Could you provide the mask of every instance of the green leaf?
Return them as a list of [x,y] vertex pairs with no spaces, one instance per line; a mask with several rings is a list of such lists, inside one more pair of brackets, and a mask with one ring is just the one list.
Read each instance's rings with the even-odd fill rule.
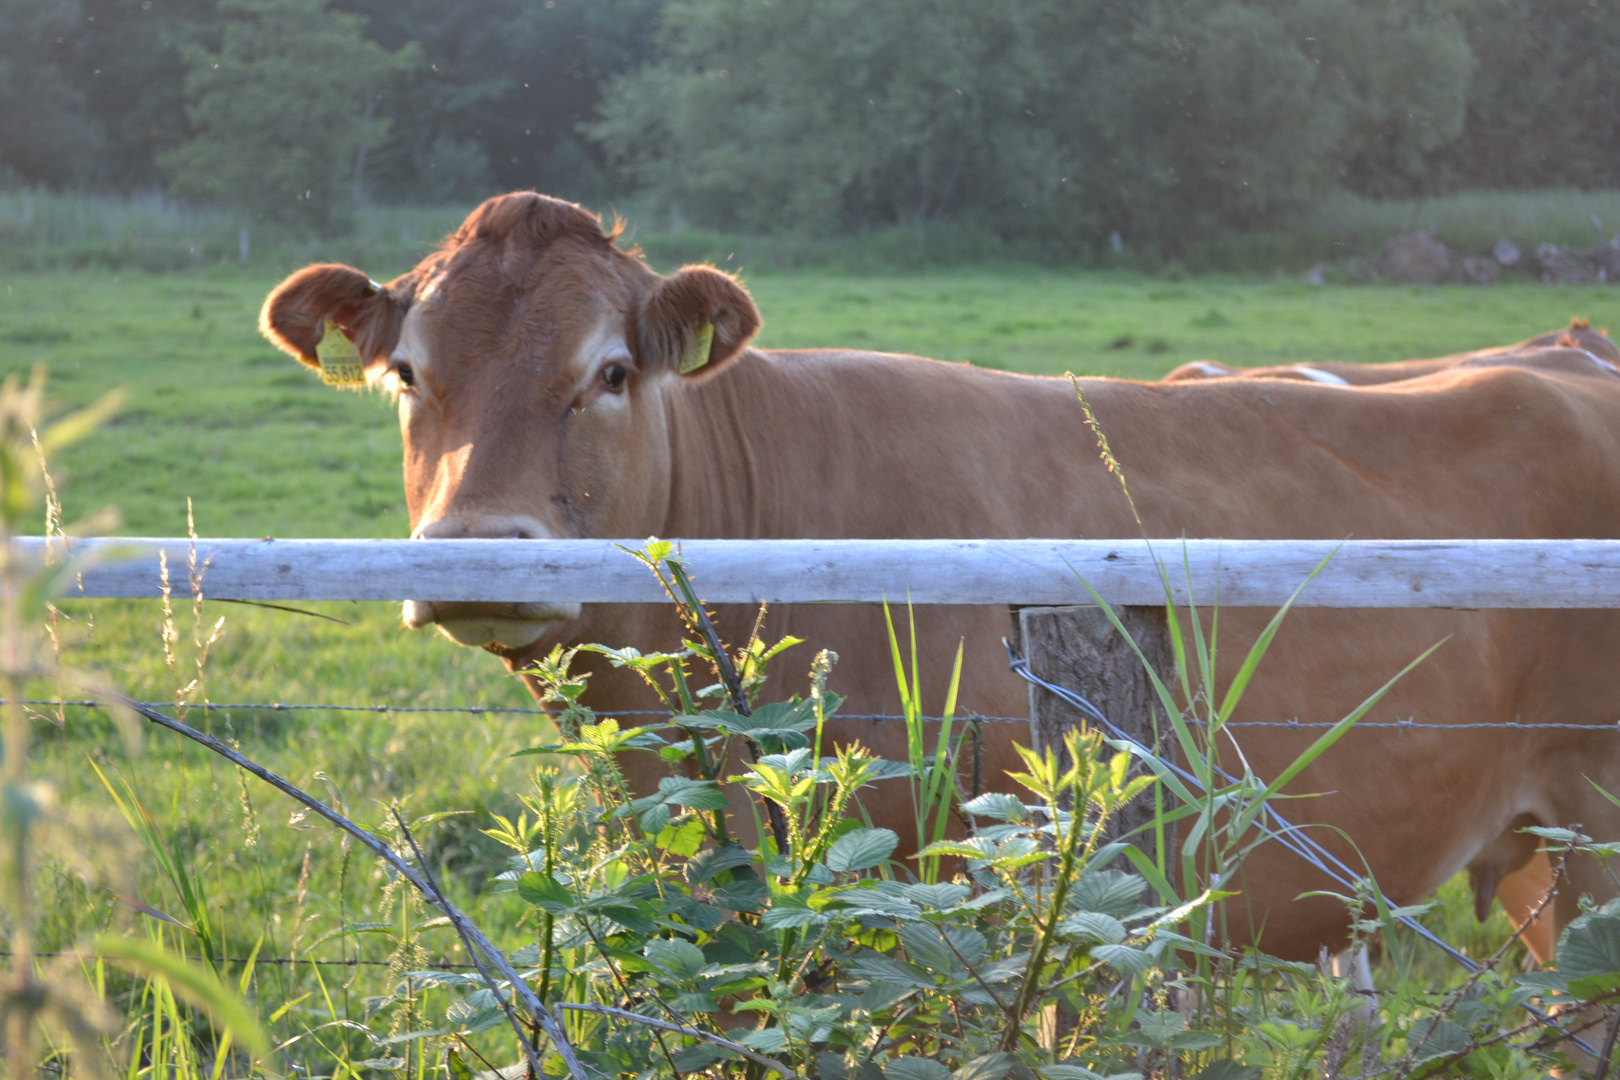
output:
[[641,814],[639,820],[640,827],[645,834],[656,836],[669,826],[672,816],[668,803],[659,803]]
[[473,1080],[473,1073],[469,1066],[464,1062],[455,1048],[451,1047],[446,1050],[445,1058],[446,1070],[450,1076],[451,1080]]
[[1600,912],[1576,918],[1564,931],[1557,947],[1557,970],[1569,983],[1570,992],[1580,997],[1591,997],[1620,987],[1620,916]]
[[1091,951],[1093,958],[1109,964],[1123,975],[1130,977],[1143,974],[1157,966],[1157,961],[1148,953],[1140,949],[1121,944],[1107,944],[1094,947]]
[[1004,1080],[1013,1070],[1018,1060],[1010,1053],[993,1053],[974,1058],[966,1063],[953,1074],[954,1080]]
[[892,919],[912,921],[920,920],[923,914],[921,909],[907,900],[872,889],[851,889],[838,894],[838,899],[849,906],[845,913],[852,916],[870,914]]
[[1105,1080],[1102,1075],[1087,1067],[1066,1063],[1039,1066],[1037,1072],[1043,1080]]
[[672,823],[658,833],[654,842],[656,846],[677,856],[690,857],[698,852],[707,836],[703,821],[695,815],[690,815]]
[[737,1057],[736,1051],[705,1041],[683,1049],[674,1056],[675,1067],[683,1074],[698,1073],[715,1063]]
[[762,916],[761,927],[770,930],[778,930],[824,924],[828,921],[825,916],[811,909],[801,900],[788,901],[785,897],[778,896]]
[[522,899],[555,915],[573,914],[578,904],[569,888],[549,875],[531,871],[518,878],[517,891]]
[[1242,1064],[1231,1059],[1224,1058],[1213,1061],[1195,1075],[1191,1080],[1260,1080],[1263,1072],[1258,1068]]
[[929,884],[909,884],[902,887],[901,895],[907,899],[922,905],[942,910],[953,907],[969,897],[972,893],[969,886],[951,883]]
[[1550,969],[1542,969],[1537,971],[1518,974],[1515,978],[1515,985],[1533,992],[1537,995],[1568,992],[1570,983],[1560,972]]
[[893,831],[885,828],[865,828],[850,832],[836,840],[827,851],[825,862],[829,869],[836,873],[854,872],[872,868],[886,861],[898,845],[898,837]]
[[1118,944],[1123,942],[1127,935],[1125,927],[1118,919],[1105,913],[1088,911],[1072,916],[1061,923],[1058,929],[1064,934],[1071,937],[1088,938],[1100,944]]
[[1448,1020],[1436,1019],[1432,1024],[1420,1023],[1409,1036],[1408,1043],[1412,1050],[1414,1060],[1421,1062],[1457,1053],[1469,1045],[1472,1039],[1466,1029]]
[[965,964],[976,965],[983,959],[987,950],[987,942],[983,935],[969,927],[951,926],[937,926],[931,922],[901,927],[897,933],[911,959],[939,973],[948,974],[962,970]]
[[1209,1049],[1219,1045],[1224,1041],[1222,1036],[1208,1032],[1184,1031],[1171,1036],[1168,1041],[1168,1048],[1173,1050],[1194,1051]]
[[1011,795],[999,793],[985,793],[963,804],[961,810],[970,815],[988,817],[998,820],[1013,823],[1022,823],[1029,819],[1028,807],[1020,800]]
[[1107,870],[1084,873],[1072,889],[1072,903],[1082,911],[1099,912],[1119,918],[1128,917],[1141,908],[1140,900],[1147,884],[1142,878],[1122,871]]
[[658,789],[659,796],[663,801],[698,810],[724,810],[730,807],[725,795],[714,781],[677,777],[665,777],[659,780]]
[[770,891],[767,885],[755,877],[731,882],[713,891],[713,901],[715,906],[729,910],[743,912],[754,912],[760,910],[770,898]]
[[646,958],[657,967],[678,980],[688,980],[696,977],[705,966],[707,962],[701,950],[694,944],[683,939],[658,939],[648,943],[644,951]]
[[948,1067],[934,1060],[921,1057],[908,1056],[894,1058],[883,1067],[884,1080],[952,1080],[952,1072]]
[[705,882],[722,871],[748,865],[755,861],[755,854],[737,843],[729,843],[701,851],[688,862],[686,871],[688,882],[695,885]]
[[845,963],[845,968],[853,974],[874,983],[883,983],[898,987],[921,989],[930,989],[935,985],[933,980],[916,967],[876,952],[869,952],[859,954]]
[[779,1052],[786,1046],[786,1034],[779,1026],[748,1032],[736,1038],[736,1041],[757,1051],[767,1054]]

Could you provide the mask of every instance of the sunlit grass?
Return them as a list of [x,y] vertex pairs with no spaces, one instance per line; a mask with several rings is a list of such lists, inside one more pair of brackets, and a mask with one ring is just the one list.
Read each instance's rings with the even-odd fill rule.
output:
[[[401,492],[399,439],[392,410],[380,396],[332,391],[258,338],[256,311],[280,270],[226,263],[156,275],[123,270],[0,274],[0,374],[47,364],[62,403],[84,404],[114,384],[130,389],[122,416],[64,455],[58,476],[69,519],[109,504],[120,508],[127,534],[184,535],[187,496],[194,500],[198,532],[214,536],[403,536],[408,532]],[[1596,325],[1620,325],[1620,293],[1604,287],[1310,287],[1296,280],[1196,279],[1174,282],[1119,273],[981,269],[855,277],[827,272],[774,273],[740,265],[767,321],[760,343],[774,347],[845,346],[910,352],[1018,371],[1155,377],[1193,358],[1252,365],[1315,360],[1377,361],[1440,354],[1521,339],[1584,314]],[[391,939],[378,931],[327,938],[344,925],[378,921],[382,879],[367,859],[348,863],[337,838],[202,753],[149,732],[141,757],[127,760],[109,722],[95,712],[69,710],[65,727],[38,724],[40,756],[73,799],[104,799],[87,757],[132,780],[172,842],[192,860],[232,955],[245,955],[262,936],[262,955],[387,956]],[[417,811],[470,810],[425,832],[453,897],[478,889],[495,863],[495,846],[476,832],[489,808],[506,810],[525,770],[504,756],[547,738],[548,726],[532,717],[418,713],[298,713],[243,709],[192,718],[308,788],[340,794],[356,819],[376,824],[394,799]],[[527,693],[491,658],[400,627],[393,604],[302,604],[348,624],[236,605],[208,605],[206,623],[224,614],[227,634],[214,651],[206,694],[216,702],[332,702],[402,706],[531,705]],[[165,667],[155,602],[70,601],[70,660],[96,668],[140,698],[164,700],[188,679],[189,607],[180,607],[182,670]],[[58,944],[131,915],[116,898],[88,892],[64,869],[48,881],[49,935]],[[330,1017],[309,968],[262,970],[256,991],[263,1016],[306,991],[316,994],[271,1033],[279,1040]],[[1483,953],[1505,934],[1499,919],[1471,936],[1466,886],[1454,881],[1437,915],[1447,936]],[[479,915],[504,942],[522,941],[518,906],[481,898]],[[332,982],[350,986],[353,1009],[381,989],[380,969],[341,969]],[[409,265],[408,244],[362,267],[381,279]],[[403,213],[395,231],[427,236],[447,225]],[[452,935],[435,928],[423,941],[429,951],[454,959]],[[140,899],[163,911],[176,901],[154,877]]]

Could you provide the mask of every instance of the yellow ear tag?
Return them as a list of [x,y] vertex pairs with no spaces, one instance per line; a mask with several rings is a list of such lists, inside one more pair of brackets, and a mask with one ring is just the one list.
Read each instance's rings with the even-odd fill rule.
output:
[[325,323],[324,334],[316,349],[322,382],[330,386],[359,386],[365,384],[364,366],[355,345],[329,317]]
[[700,325],[694,338],[681,357],[679,368],[681,374],[689,374],[704,366],[708,362],[713,341],[714,329],[712,322],[706,317]]

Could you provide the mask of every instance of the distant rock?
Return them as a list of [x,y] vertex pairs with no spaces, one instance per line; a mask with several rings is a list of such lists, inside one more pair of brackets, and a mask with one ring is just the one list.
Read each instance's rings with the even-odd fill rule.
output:
[[1432,284],[1445,280],[1452,275],[1456,258],[1450,249],[1430,232],[1414,232],[1395,237],[1386,243],[1380,263],[1380,270],[1383,276],[1403,283]]
[[1588,284],[1603,283],[1620,278],[1620,253],[1609,244],[1586,250],[1564,249],[1544,243],[1535,251],[1543,282],[1558,284]]
[[1505,239],[1497,241],[1492,250],[1492,254],[1496,262],[1503,267],[1512,267],[1520,261],[1522,254],[1517,244],[1510,240]]
[[1303,279],[1307,284],[1319,286],[1325,284],[1324,269],[1324,265],[1319,263],[1308,270]]
[[1457,275],[1459,280],[1469,283],[1486,285],[1495,283],[1498,275],[1498,261],[1491,257],[1469,257],[1461,260],[1458,266]]

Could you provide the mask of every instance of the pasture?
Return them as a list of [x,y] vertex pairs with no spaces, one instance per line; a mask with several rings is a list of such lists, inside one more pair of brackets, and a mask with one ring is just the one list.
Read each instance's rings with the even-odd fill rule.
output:
[[[255,331],[258,305],[280,275],[230,268],[157,275],[117,272],[48,273],[0,277],[0,370],[15,374],[45,363],[63,405],[85,404],[112,386],[126,386],[130,399],[120,416],[63,456],[57,474],[67,521],[108,505],[119,509],[127,535],[184,535],[188,496],[202,536],[404,536],[398,437],[390,407],[376,395],[335,392],[273,350]],[[858,277],[818,272],[746,275],[765,320],[762,346],[852,345],[1043,374],[1080,373],[1152,378],[1195,358],[1238,364],[1393,360],[1508,343],[1586,315],[1594,326],[1620,325],[1620,295],[1607,288],[1311,286],[1292,280],[1199,279],[1175,282],[1115,274],[1026,270]],[[149,731],[139,758],[128,758],[104,718],[70,709],[64,727],[36,724],[44,759],[72,798],[101,807],[110,803],[88,758],[128,777],[174,856],[198,884],[226,955],[302,956],[387,958],[402,937],[451,960],[459,948],[446,930],[417,927],[384,899],[382,874],[267,790],[243,786],[228,767]],[[175,605],[176,664],[166,663],[157,604],[69,601],[66,660],[95,668],[136,697],[162,701],[195,676],[194,647],[223,615],[226,629],[204,672],[207,699],[217,702],[333,702],[413,708],[473,705],[532,708],[530,697],[493,659],[399,627],[394,605],[322,603],[302,606],[335,620],[236,605],[207,605],[195,627],[190,604]],[[454,897],[467,899],[499,865],[499,848],[480,834],[490,810],[510,814],[527,765],[505,755],[547,741],[550,726],[530,716],[441,713],[300,713],[241,708],[192,718],[307,788],[338,791],[357,820],[377,824],[395,799],[414,812],[471,811],[436,823],[425,835]],[[331,1018],[361,1019],[384,982],[379,971],[333,969],[326,995],[306,969],[261,971],[257,986],[261,1013],[300,1001],[276,1026],[278,1039]],[[129,921],[129,908],[106,893],[87,893],[65,869],[50,876],[46,949],[70,941],[85,929]],[[1450,939],[1477,955],[1503,936],[1500,919],[1476,932],[1461,889],[1449,891],[1450,907],[1430,916]],[[520,942],[520,903],[485,896],[477,909],[487,927]],[[166,911],[180,900],[148,865],[141,900]],[[366,1057],[352,1036],[330,1035],[335,1053]],[[140,859],[134,838],[117,822],[108,827]],[[807,666],[814,642],[788,657]],[[365,267],[380,278],[403,267]]]

